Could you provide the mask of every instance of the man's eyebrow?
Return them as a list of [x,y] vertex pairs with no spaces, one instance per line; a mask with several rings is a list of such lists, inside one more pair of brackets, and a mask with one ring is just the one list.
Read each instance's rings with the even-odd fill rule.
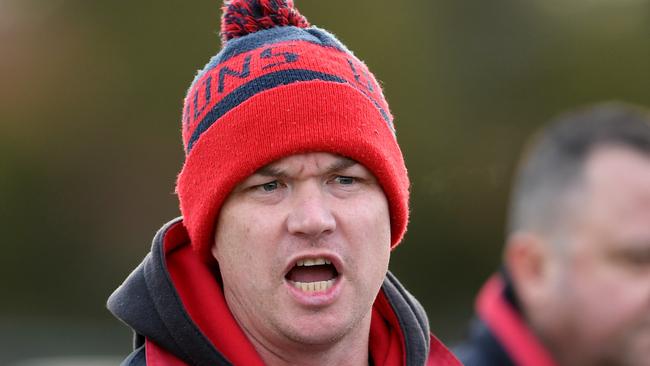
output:
[[[340,157],[334,162],[325,170],[324,174],[330,174],[334,172],[346,169],[359,163],[354,160],[349,158],[344,157]],[[285,178],[289,175],[283,170],[269,165],[270,166],[265,166],[256,171],[254,174],[263,176]]]
[[264,166],[256,171],[254,174],[257,175],[265,176],[270,177],[276,177],[283,178],[287,177],[287,173],[283,170],[272,166]]
[[340,157],[333,163],[327,168],[326,172],[327,174],[346,169],[359,163],[349,158],[344,157]]

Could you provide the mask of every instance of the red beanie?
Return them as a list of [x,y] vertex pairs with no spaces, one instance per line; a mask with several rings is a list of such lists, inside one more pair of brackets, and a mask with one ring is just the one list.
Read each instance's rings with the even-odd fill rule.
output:
[[363,62],[358,59],[330,33],[309,25],[306,19],[294,8],[292,0],[234,0],[226,2],[222,22],[222,49],[195,78],[184,101],[182,131],[186,160],[176,182],[182,215],[193,246],[201,255],[209,260],[216,221],[222,204],[234,187],[261,167],[287,156],[309,152],[329,152],[350,158],[364,165],[378,179],[389,202],[391,225],[391,246],[395,247],[401,240],[406,230],[408,215],[409,182],[402,154],[396,140],[392,117],[379,84]]

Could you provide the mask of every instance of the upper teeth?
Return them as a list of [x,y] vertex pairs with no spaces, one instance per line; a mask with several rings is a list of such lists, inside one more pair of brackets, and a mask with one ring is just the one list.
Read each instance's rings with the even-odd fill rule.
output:
[[331,261],[328,260],[323,258],[317,258],[315,259],[310,259],[298,260],[296,265],[299,266],[311,266],[318,265],[331,264]]

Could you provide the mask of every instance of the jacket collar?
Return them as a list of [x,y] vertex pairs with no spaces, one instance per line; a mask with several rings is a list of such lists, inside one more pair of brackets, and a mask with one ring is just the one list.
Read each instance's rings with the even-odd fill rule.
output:
[[[155,236],[151,251],[142,262],[108,300],[108,309],[119,319],[131,327],[136,335],[136,346],[141,346],[145,338],[162,348],[157,357],[166,357],[163,353],[171,354],[189,365],[228,365],[232,364],[263,365],[262,361],[234,319],[225,302],[219,281],[218,270],[203,262],[191,251],[188,235],[180,217],[164,225]],[[370,339],[370,353],[375,365],[422,365],[433,359],[443,361],[445,365],[461,365],[438,340],[431,336],[425,311],[417,301],[389,271],[373,306]]]
[[475,304],[478,317],[484,322],[491,334],[502,347],[514,364],[522,366],[555,366],[556,364],[549,353],[529,328],[518,309],[517,301],[505,270],[503,273],[494,275],[486,282],[480,291]]

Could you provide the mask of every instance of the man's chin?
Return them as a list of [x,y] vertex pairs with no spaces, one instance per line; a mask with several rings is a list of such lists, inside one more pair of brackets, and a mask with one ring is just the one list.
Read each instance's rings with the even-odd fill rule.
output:
[[362,322],[358,319],[351,318],[349,308],[345,311],[337,311],[337,306],[332,307],[310,312],[300,309],[289,317],[291,321],[286,323],[284,327],[283,332],[288,339],[298,344],[312,346],[315,348],[330,346],[340,341],[350,334],[354,332],[354,329],[360,326]]
[[340,341],[349,333],[349,330],[342,327],[335,328],[331,326],[324,325],[322,326],[313,326],[306,328],[298,329],[297,327],[291,331],[287,333],[287,337],[292,341],[302,346],[310,347],[315,350],[322,348],[327,348]]

